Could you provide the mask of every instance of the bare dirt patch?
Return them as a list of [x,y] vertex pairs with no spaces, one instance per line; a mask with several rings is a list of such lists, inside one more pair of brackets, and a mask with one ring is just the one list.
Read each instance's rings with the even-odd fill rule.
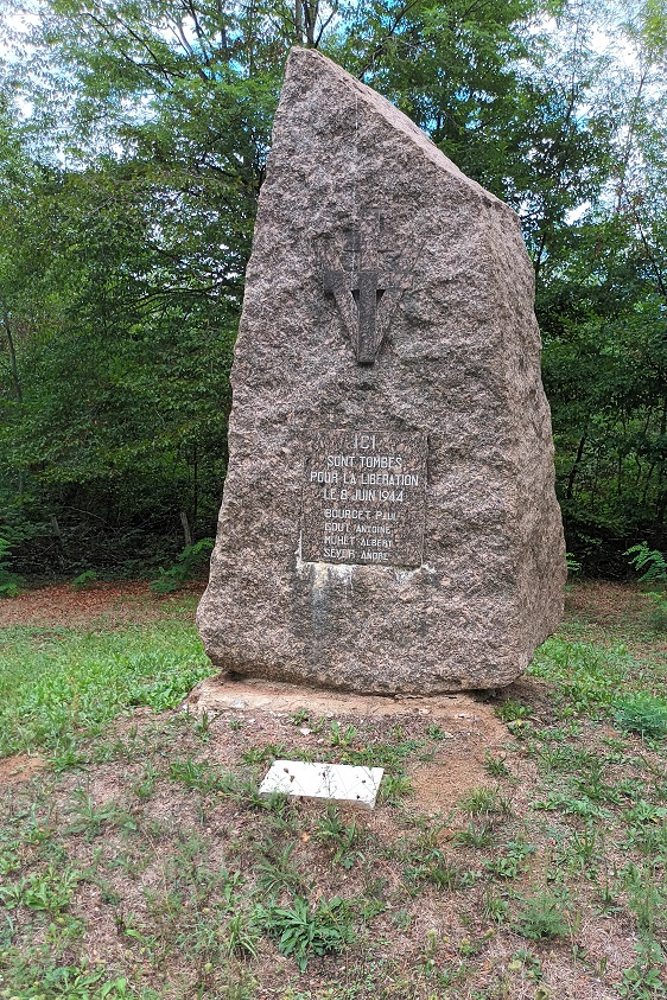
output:
[[23,754],[19,754],[8,758],[0,759],[0,788],[17,785],[28,781],[47,766],[42,757]]
[[[424,698],[396,698],[308,689],[289,684],[232,680],[222,677],[205,679],[193,690],[186,703],[189,710],[208,717],[231,711],[262,715],[262,737],[267,740],[266,723],[302,711],[313,717],[319,715],[343,725],[364,723],[375,720],[384,723],[392,718],[400,719],[404,727],[410,728],[412,719],[422,727],[430,721],[442,732],[440,761],[411,769],[415,801],[419,808],[428,811],[450,809],[463,794],[490,781],[484,766],[489,754],[500,749],[507,740],[507,730],[497,717],[491,704],[480,702],[468,695],[446,695]],[[274,738],[280,739],[280,724]]]
[[25,625],[65,627],[79,627],[95,623],[109,628],[137,623],[145,623],[163,618],[188,595],[199,596],[204,588],[204,583],[193,583],[176,595],[159,596],[153,593],[148,582],[123,582],[122,584],[110,583],[99,583],[78,592],[69,584],[52,585],[27,591],[14,598],[7,598],[0,601],[0,627]]
[[602,626],[617,625],[621,623],[628,625],[643,625],[647,614],[650,609],[650,600],[645,593],[636,586],[625,583],[617,583],[606,581],[591,580],[577,583],[566,594],[566,618]]
[[[0,831],[9,847],[0,858],[9,869],[7,884],[17,897],[8,983],[18,994],[25,962],[34,963],[33,981],[47,983],[52,959],[83,975],[92,956],[110,981],[122,975],[135,993],[146,986],[162,995],[239,997],[257,1000],[381,997],[385,1000],[508,998],[515,1000],[614,1000],[628,972],[639,974],[637,946],[650,923],[655,946],[667,950],[663,873],[667,841],[665,750],[563,703],[553,682],[525,676],[505,690],[423,698],[363,696],[260,682],[210,679],[196,687],[181,710],[157,713],[143,707],[116,721],[84,748],[75,766],[18,783],[0,795]],[[300,799],[272,802],[257,795],[257,787],[273,758],[381,764],[395,791],[381,793],[373,811]],[[337,925],[350,931],[339,954],[309,955],[306,970],[281,953],[277,911],[307,905],[311,917],[334,900],[341,905]],[[603,647],[614,641],[651,641],[632,624],[643,617],[644,594],[620,592],[622,620],[607,616],[595,585],[579,585],[590,594],[562,631]],[[63,960],[52,942],[55,927],[70,935]],[[550,936],[549,921],[562,903],[564,924]],[[142,589],[129,596],[139,602],[126,621],[138,621]],[[524,914],[531,900],[538,918],[526,925]],[[647,971],[665,978],[661,960]],[[506,700],[520,702],[514,721]],[[91,606],[92,622],[105,621]]]

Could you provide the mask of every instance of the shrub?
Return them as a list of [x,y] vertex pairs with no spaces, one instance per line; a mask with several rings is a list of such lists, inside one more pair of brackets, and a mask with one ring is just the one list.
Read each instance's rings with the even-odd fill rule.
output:
[[641,574],[639,578],[642,582],[663,584],[667,582],[667,562],[663,554],[658,550],[650,550],[646,541],[629,548],[624,554],[632,557],[630,561],[635,570]]
[[168,594],[180,589],[199,572],[206,562],[209,554],[213,547],[213,538],[204,538],[193,544],[185,547],[178,556],[176,562],[167,570],[160,566],[158,578],[151,583],[151,590],[158,594]]
[[72,582],[71,586],[76,591],[84,590],[86,589],[98,581],[97,573],[93,570],[86,570],[77,576]]
[[20,588],[24,583],[23,578],[11,570],[9,557],[11,548],[11,543],[6,537],[0,536],[0,597],[14,597],[18,595]]

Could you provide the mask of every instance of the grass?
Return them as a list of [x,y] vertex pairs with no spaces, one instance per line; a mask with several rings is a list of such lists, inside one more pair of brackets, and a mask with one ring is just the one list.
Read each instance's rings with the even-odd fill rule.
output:
[[[466,761],[468,721],[444,724],[410,711],[394,717],[317,717],[304,708],[291,717],[253,710],[197,719],[175,709],[194,682],[211,672],[187,615],[134,626],[63,629],[12,628],[0,634],[0,755],[41,752],[51,763],[45,772],[3,791],[0,803],[0,997],[19,1000],[181,1000],[219,996],[231,1000],[367,1000],[498,1000],[502,998],[567,996],[645,1000],[667,996],[667,740],[664,693],[665,667],[658,640],[640,620],[612,619],[603,631],[592,623],[593,612],[571,619],[539,650],[528,677],[487,705],[482,700],[470,706],[505,734],[481,755],[474,779],[447,793],[436,807],[425,798],[420,776],[435,767],[448,779],[452,761]],[[275,756],[381,765],[388,771],[380,799],[372,813],[257,794],[258,779]]]
[[212,669],[194,629],[189,623],[168,621],[140,627],[136,626],[116,631],[82,632],[64,629],[48,630],[25,627],[8,630],[0,639],[0,757],[19,752],[39,752],[56,757],[70,753],[87,740],[101,733],[112,720],[136,707],[143,706],[159,711],[175,707],[199,680],[211,673]]

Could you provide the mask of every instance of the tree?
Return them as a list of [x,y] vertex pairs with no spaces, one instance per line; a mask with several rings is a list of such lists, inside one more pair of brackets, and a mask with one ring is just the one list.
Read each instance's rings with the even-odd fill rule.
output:
[[329,3],[285,0],[28,0],[37,3],[28,31],[14,41],[21,58],[5,65],[0,110],[0,369],[0,501],[18,536],[35,536],[18,552],[25,568],[113,565],[162,558],[190,539],[212,534],[224,473],[230,361],[274,111],[287,52],[294,42],[321,48],[404,109],[462,169],[517,208],[534,262],[545,347],[545,381],[552,404],[558,452],[558,483],[571,547],[593,567],[614,571],[627,544],[645,538],[659,545],[665,516],[665,192],[664,0],[642,0],[620,20],[638,55],[625,66],[595,49],[596,16],[588,0],[495,0],[475,5],[463,0],[333,0]]

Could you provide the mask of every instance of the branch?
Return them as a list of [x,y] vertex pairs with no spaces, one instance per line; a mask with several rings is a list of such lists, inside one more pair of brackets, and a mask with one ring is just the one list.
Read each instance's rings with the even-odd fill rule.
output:
[[372,55],[364,67],[358,75],[358,77],[362,82],[364,76],[373,66],[376,60],[384,51],[387,42],[392,38],[400,24],[401,20],[415,7],[419,4],[420,0],[410,0],[396,15],[393,22],[382,40],[377,45]]

